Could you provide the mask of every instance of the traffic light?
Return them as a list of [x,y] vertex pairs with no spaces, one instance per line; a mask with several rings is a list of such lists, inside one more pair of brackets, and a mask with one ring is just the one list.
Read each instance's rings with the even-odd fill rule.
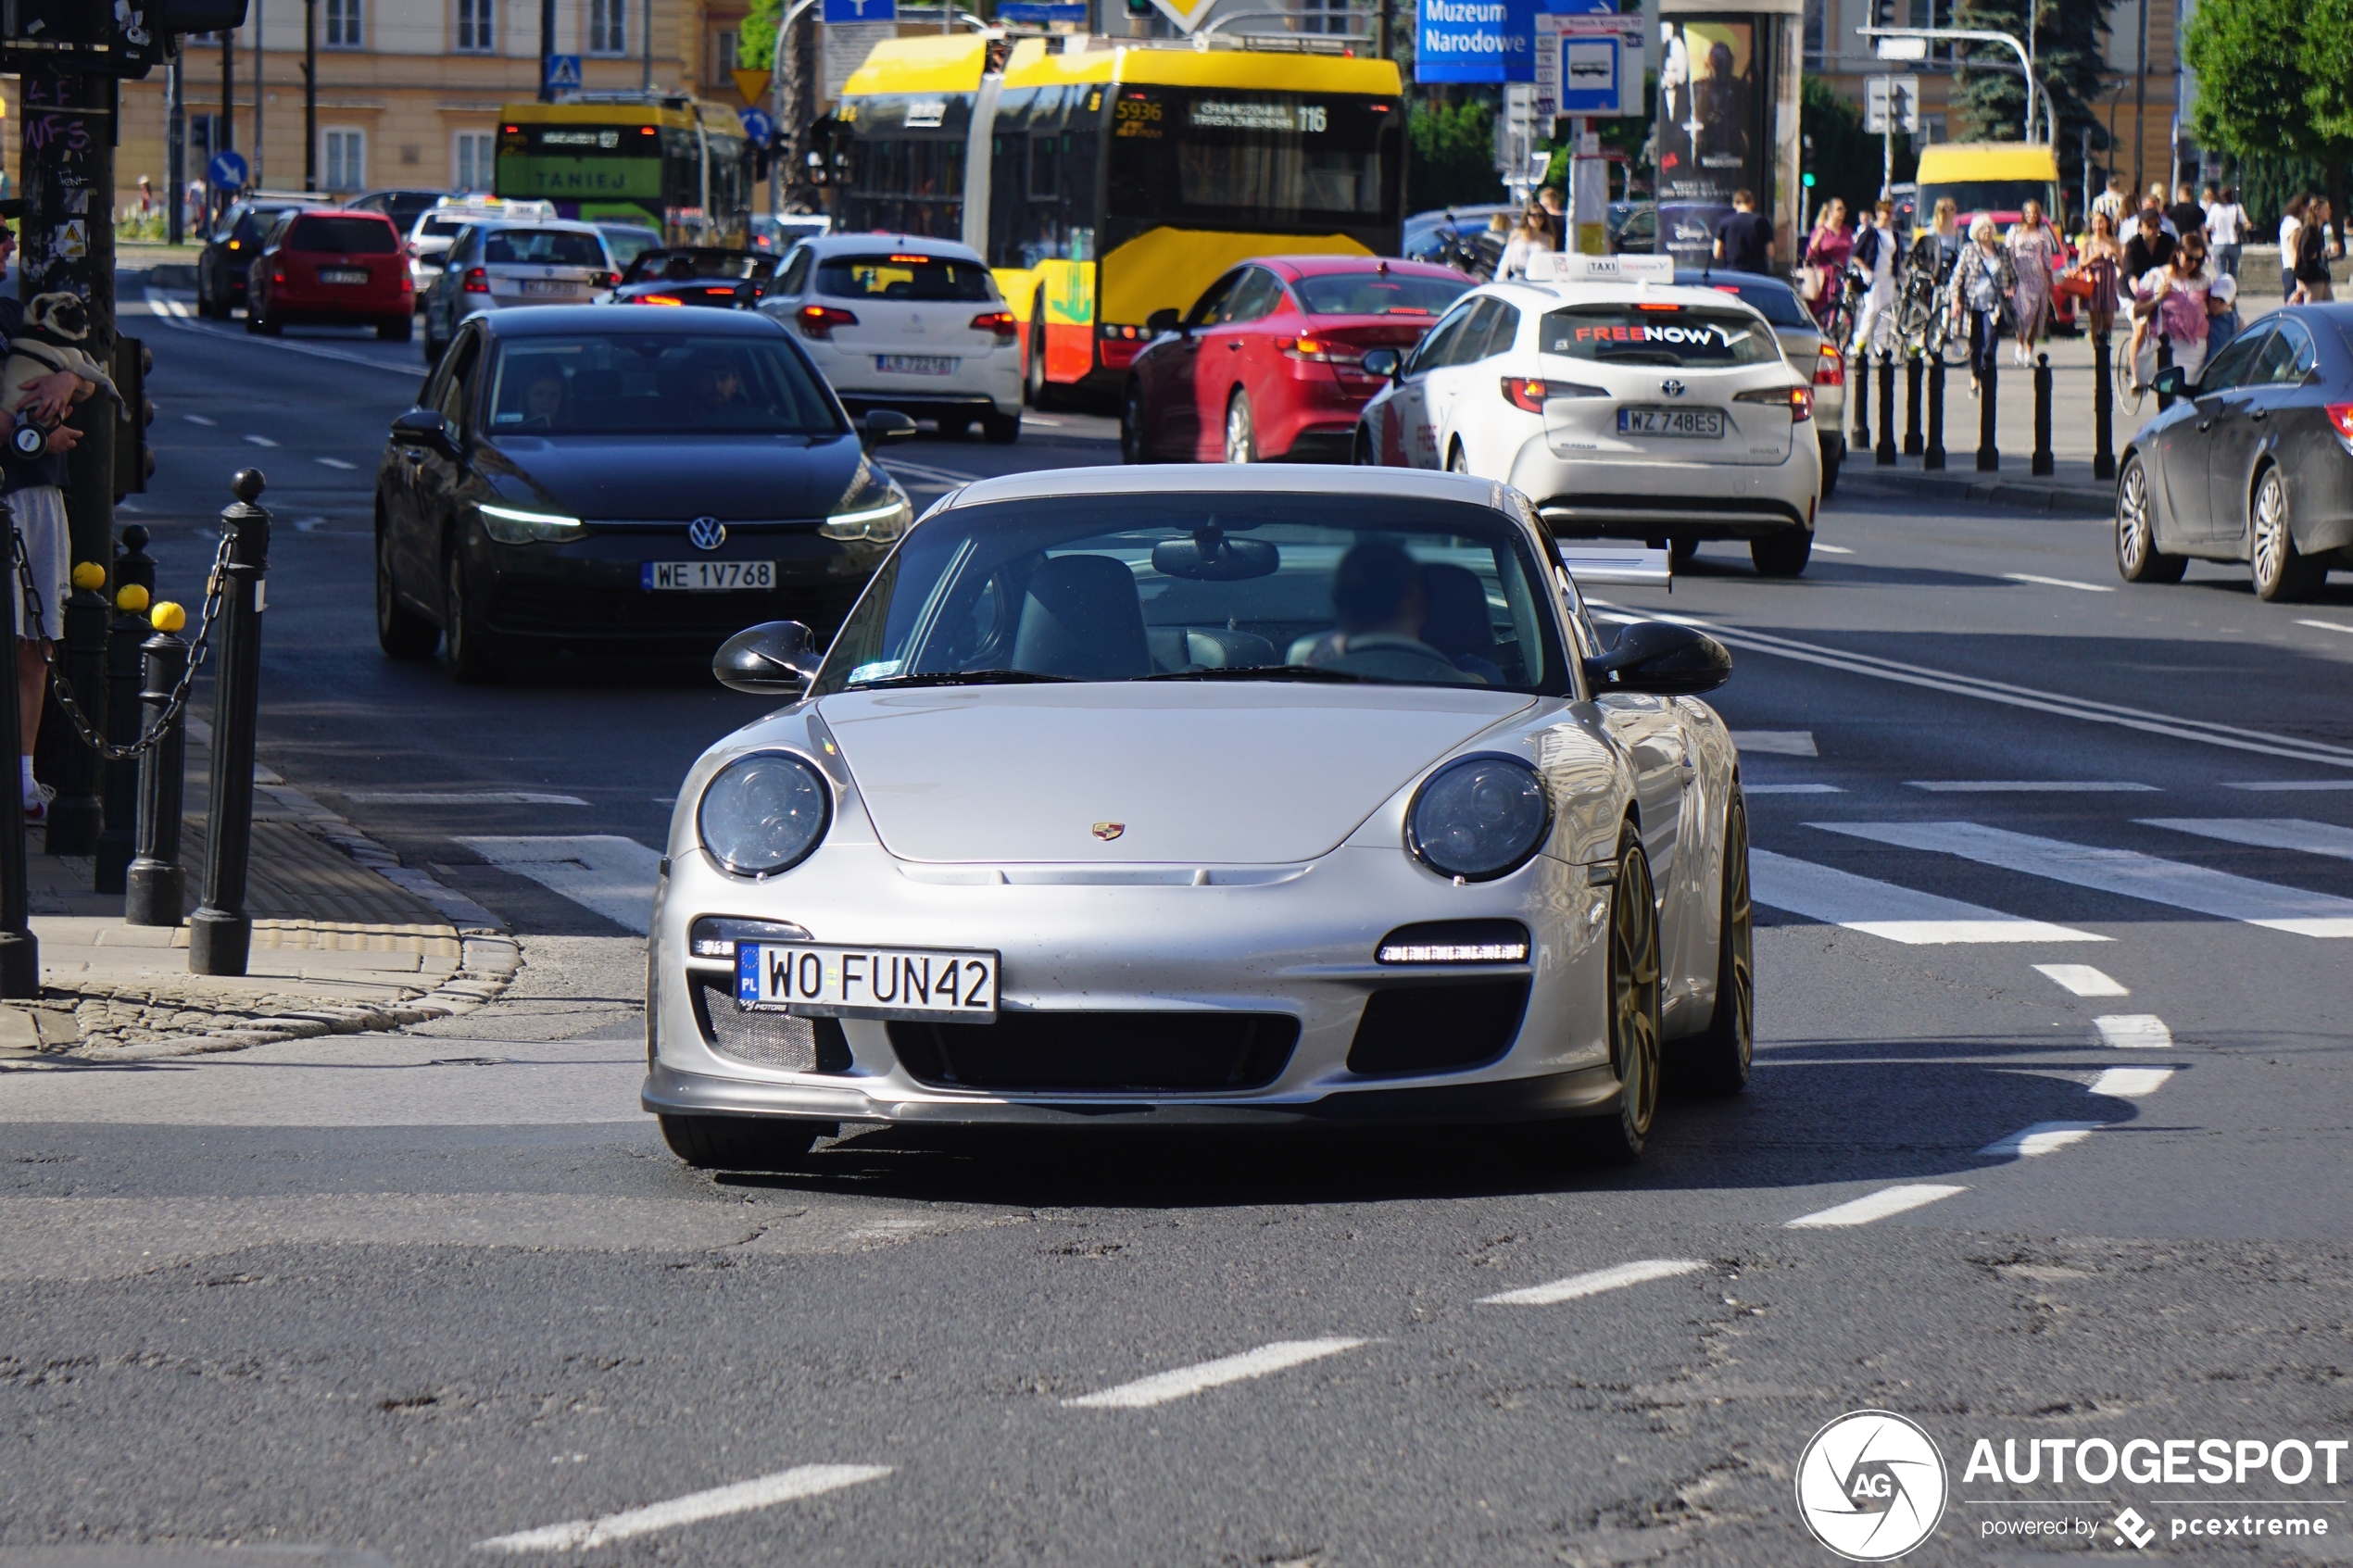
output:
[[111,6],[95,0],[7,0],[0,7],[0,75],[44,69],[133,80],[143,78],[168,55],[175,35],[238,28],[245,21],[249,0],[113,0]]
[[1872,0],[1872,25],[1876,28],[1891,28],[1897,25],[1897,8],[1896,0]]
[[157,465],[146,432],[156,414],[155,405],[144,393],[145,376],[152,370],[153,353],[140,340],[123,335],[117,340],[112,373],[117,389],[121,393],[128,417],[118,424],[115,445],[114,495],[119,503],[126,495],[144,493]]
[[1128,17],[1135,19],[1148,19],[1155,14],[1155,6],[1152,0],[1126,0],[1126,11]]

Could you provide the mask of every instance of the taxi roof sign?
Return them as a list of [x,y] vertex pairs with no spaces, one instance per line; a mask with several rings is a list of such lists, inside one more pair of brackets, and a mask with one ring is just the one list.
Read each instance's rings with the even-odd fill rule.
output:
[[1529,257],[1525,277],[1530,282],[1570,282],[1673,283],[1675,269],[1674,257],[1667,255],[1634,255],[1595,256],[1574,253],[1537,252]]

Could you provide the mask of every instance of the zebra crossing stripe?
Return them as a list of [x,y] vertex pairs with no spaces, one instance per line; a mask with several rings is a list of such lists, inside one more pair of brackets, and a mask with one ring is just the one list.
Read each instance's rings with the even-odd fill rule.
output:
[[2353,860],[2353,828],[2299,819],[2204,819],[2161,818],[2136,820],[2142,824],[2251,847],[2282,848]]
[[615,835],[567,835],[563,836],[465,836],[457,840],[501,869],[534,881],[633,932],[647,934],[661,859],[659,853],[627,837]]
[[1752,897],[1756,903],[1907,945],[2108,941],[2106,936],[2017,916],[1752,847],[1750,860]]
[[1812,822],[1817,828],[1896,847],[1951,855],[2009,871],[2274,930],[2319,938],[2353,938],[2353,900],[2313,893],[2126,850],[2092,847],[2012,832],[1967,822]]

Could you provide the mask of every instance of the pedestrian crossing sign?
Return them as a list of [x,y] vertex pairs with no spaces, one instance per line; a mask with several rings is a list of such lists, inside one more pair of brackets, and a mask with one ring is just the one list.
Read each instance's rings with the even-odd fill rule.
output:
[[545,69],[546,87],[552,92],[577,91],[582,87],[581,56],[573,55],[553,55],[547,56]]

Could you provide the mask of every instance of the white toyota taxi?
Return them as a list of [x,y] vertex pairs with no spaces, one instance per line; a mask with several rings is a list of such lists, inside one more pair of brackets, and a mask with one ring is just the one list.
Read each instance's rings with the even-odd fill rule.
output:
[[1532,499],[1555,536],[1639,538],[1687,560],[1702,540],[1745,540],[1761,575],[1793,578],[1810,557],[1822,474],[1808,383],[1787,364],[1771,325],[1755,308],[1719,290],[1674,285],[1671,257],[1539,256],[1528,279],[1489,284],[1466,294],[1404,358],[1384,349],[1366,354],[1365,370],[1390,379],[1364,411],[1354,445],[1357,463],[1443,469],[1506,482]]

